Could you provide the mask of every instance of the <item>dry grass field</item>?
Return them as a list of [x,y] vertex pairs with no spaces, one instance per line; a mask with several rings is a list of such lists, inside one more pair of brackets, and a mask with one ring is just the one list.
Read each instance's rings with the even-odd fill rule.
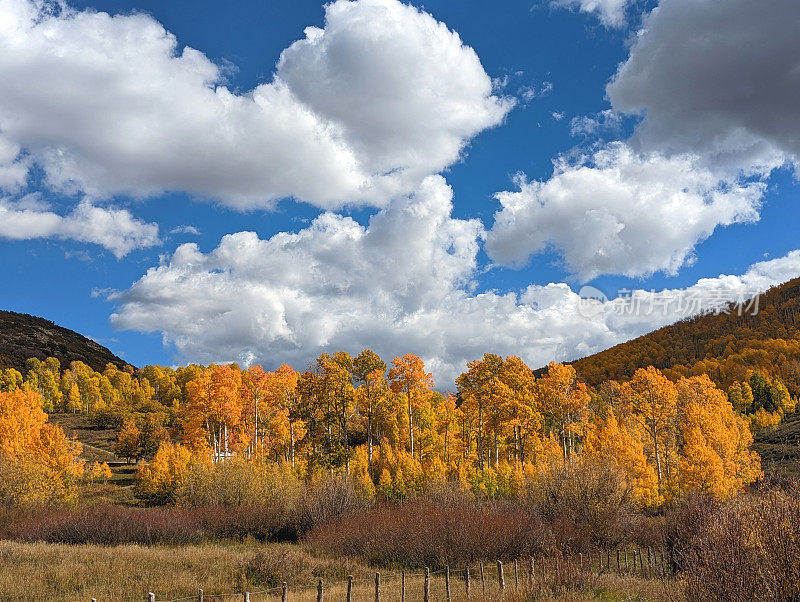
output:
[[[207,600],[243,600],[243,591],[250,591],[252,602],[280,599],[280,590],[259,594],[274,587],[285,579],[290,583],[290,601],[316,601],[315,583],[321,578],[325,581],[325,600],[345,600],[347,575],[354,575],[354,601],[374,601],[374,569],[352,560],[315,557],[294,544],[214,544],[172,547],[69,545],[2,541],[0,545],[0,600],[20,602],[49,600],[70,601],[144,601],[149,591],[156,592],[156,600],[171,600],[195,595],[201,587]],[[582,588],[553,593],[547,586],[537,588],[535,599],[525,576],[520,576],[519,587],[515,587],[513,572],[506,574],[506,590],[501,594],[493,567],[486,567],[487,589],[484,597],[477,569],[472,571],[472,600],[504,600],[511,602],[526,600],[664,600],[673,598],[677,587],[669,582],[626,575],[605,574],[588,578]],[[386,602],[400,599],[400,575],[398,571],[382,570],[381,599]],[[422,601],[424,577],[418,571],[408,573],[406,580],[406,601]],[[446,600],[444,574],[440,571],[431,575],[431,600]],[[454,572],[451,581],[452,601],[466,600],[464,580]]]

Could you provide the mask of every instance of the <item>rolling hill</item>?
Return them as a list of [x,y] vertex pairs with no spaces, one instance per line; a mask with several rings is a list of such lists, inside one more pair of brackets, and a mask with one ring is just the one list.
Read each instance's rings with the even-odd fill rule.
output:
[[731,305],[728,313],[702,315],[676,323],[587,357],[572,362],[582,380],[593,386],[610,379],[623,380],[630,378],[638,368],[652,365],[677,377],[697,373],[706,373],[722,387],[727,388],[733,380],[740,379],[747,370],[757,369],[782,380],[793,396],[800,395],[800,277],[772,288],[761,296],[758,313],[739,312],[737,306]]
[[[572,362],[581,379],[591,385],[597,385],[606,380],[627,380],[639,368],[653,365],[672,378],[705,373],[724,390],[737,381],[744,381],[753,370],[780,380],[794,398],[800,396],[800,278],[771,289],[761,296],[757,315],[740,314],[734,305],[729,313],[703,315],[668,326],[596,354]],[[800,411],[787,416],[777,427],[757,432],[753,449],[762,457],[762,463],[767,474],[776,477],[800,475]]]
[[114,363],[120,368],[128,363],[114,354],[110,350],[74,331],[61,327],[46,319],[25,314],[0,310],[0,368],[12,367],[24,372],[25,361],[29,358],[38,358],[42,360],[48,357],[57,357],[63,366],[68,366],[71,361],[82,361],[96,371],[102,371],[108,363]]

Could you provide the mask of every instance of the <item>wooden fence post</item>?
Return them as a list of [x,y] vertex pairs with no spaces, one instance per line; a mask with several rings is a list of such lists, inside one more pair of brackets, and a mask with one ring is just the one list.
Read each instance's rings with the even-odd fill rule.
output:
[[470,590],[471,586],[470,579],[470,569],[468,563],[465,567],[465,583],[466,597],[469,598],[470,596]]
[[204,602],[204,593],[202,588],[201,587],[198,591],[198,601],[200,602]]
[[620,572],[621,570],[620,559],[620,551],[618,548],[616,551],[617,568],[617,572]]
[[583,578],[584,570],[583,554],[579,552],[579,566],[580,576],[581,580]]
[[450,576],[450,572],[449,565],[446,565],[445,570],[445,580],[446,598],[447,602],[451,602],[451,597]]
[[406,579],[405,570],[402,570],[401,575],[401,602],[405,602],[406,596]]
[[602,551],[598,549],[598,574],[599,576],[602,572]]
[[629,571],[628,550],[626,549],[624,553],[625,569],[625,573],[629,572]]
[[480,561],[480,571],[482,586],[482,595],[485,596],[486,594],[486,585],[485,576],[484,565],[483,561]]
[[155,602],[155,595],[153,592],[149,592],[148,595],[148,602]]
[[532,588],[535,584],[535,560],[533,556],[530,557],[529,577],[529,581]]
[[352,602],[353,577],[352,575],[349,575],[348,578],[347,592],[346,599],[347,602]]
[[288,602],[288,586],[287,582],[282,582],[282,602]]
[[249,592],[244,592],[243,599],[244,602],[250,602],[250,596]]
[[516,558],[514,561],[514,570],[515,586],[515,590],[519,589],[518,568],[518,562]]
[[424,581],[424,602],[430,602],[430,570],[426,566],[425,570]]
[[375,577],[375,602],[380,602],[380,572],[376,572]]
[[500,589],[503,590],[505,589],[504,575],[503,570],[503,565],[502,561],[498,560],[497,562],[498,578]]
[[318,583],[317,594],[317,602],[324,602],[324,584],[322,579],[320,579]]

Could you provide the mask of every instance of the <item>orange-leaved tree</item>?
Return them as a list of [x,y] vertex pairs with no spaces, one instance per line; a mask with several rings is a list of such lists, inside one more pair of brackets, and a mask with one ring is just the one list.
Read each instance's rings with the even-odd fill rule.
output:
[[83,462],[78,459],[81,452],[81,444],[68,439],[60,427],[47,422],[47,414],[41,410],[42,400],[38,391],[17,389],[10,392],[0,392],[0,504],[10,506],[52,503],[73,500],[76,494],[75,481],[83,472]]

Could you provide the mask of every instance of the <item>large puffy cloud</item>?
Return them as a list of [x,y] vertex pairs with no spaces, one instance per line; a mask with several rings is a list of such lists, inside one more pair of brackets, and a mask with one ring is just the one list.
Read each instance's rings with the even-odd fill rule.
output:
[[[800,2],[795,0],[729,0],[663,0],[644,20],[628,56],[606,88],[615,115],[626,113],[642,116],[631,139],[608,145],[576,165],[558,161],[553,177],[548,181],[522,185],[521,190],[497,194],[502,206],[487,239],[490,253],[499,264],[520,265],[531,255],[552,247],[562,253],[567,267],[584,279],[607,272],[638,276],[660,271],[672,274],[692,257],[692,249],[719,226],[756,219],[764,181],[775,167],[800,158]],[[583,9],[599,10],[600,3],[580,3]],[[594,120],[578,118],[574,124],[594,126]]]
[[117,193],[148,195],[176,189],[239,207],[267,206],[277,198],[294,197],[327,208],[347,203],[383,205],[387,199],[415,190],[423,179],[456,161],[471,136],[500,122],[512,103],[492,95],[491,81],[472,49],[464,45],[458,35],[427,14],[393,0],[339,0],[327,6],[325,29],[308,28],[305,37],[284,51],[273,80],[241,95],[227,89],[220,68],[198,50],[178,47],[177,39],[152,18],[141,14],[115,16],[25,0],[0,0],[0,131],[6,143],[0,150],[0,184],[20,185],[20,172],[34,160],[43,168],[50,186],[103,195]]
[[0,238],[15,240],[26,240],[40,238],[53,238],[66,239],[100,245],[120,258],[137,249],[151,247],[160,243],[157,224],[143,222],[133,217],[130,212],[124,209],[101,207],[94,205],[88,200],[81,201],[76,208],[66,215],[55,213],[46,205],[34,198],[29,197],[18,201],[0,200]]
[[[622,301],[608,301],[599,307],[589,306],[565,284],[530,286],[519,293],[476,292],[477,256],[483,231],[479,221],[453,219],[451,193],[441,177],[432,177],[415,196],[398,200],[376,214],[366,228],[346,217],[325,213],[297,234],[281,233],[265,240],[248,231],[229,235],[210,253],[202,253],[195,244],[184,244],[129,288],[111,296],[119,306],[111,321],[116,328],[161,332],[165,340],[175,345],[184,361],[257,361],[273,367],[286,360],[300,369],[321,352],[342,349],[355,353],[368,346],[388,359],[405,352],[418,353],[433,371],[439,387],[448,388],[467,362],[487,352],[519,355],[536,367],[552,360],[567,360],[599,350],[685,316],[685,307],[676,304],[667,310],[626,312]],[[735,299],[800,273],[800,252],[777,261],[760,264],[742,277],[728,276],[702,281],[686,293],[701,298],[694,311],[706,309],[723,299]],[[637,299],[648,299],[653,293],[637,292]]]
[[760,200],[764,187],[761,183],[731,181],[722,184],[713,173],[699,165],[696,158],[684,155],[669,157],[657,154],[640,155],[623,143],[613,143],[578,162],[558,161],[552,177],[544,181],[528,182],[520,178],[518,191],[497,193],[501,206],[487,240],[487,251],[495,262],[507,265],[523,265],[531,254],[553,248],[562,254],[567,268],[585,281],[601,274],[620,274],[638,276],[663,271],[673,274],[690,259],[695,244],[710,235],[716,227],[757,219]]
[[645,151],[700,154],[711,166],[724,170],[767,171],[785,160],[796,162],[800,153],[800,4],[796,0],[661,0],[658,7],[647,16],[626,60],[606,89],[615,110],[644,115],[633,140]]

